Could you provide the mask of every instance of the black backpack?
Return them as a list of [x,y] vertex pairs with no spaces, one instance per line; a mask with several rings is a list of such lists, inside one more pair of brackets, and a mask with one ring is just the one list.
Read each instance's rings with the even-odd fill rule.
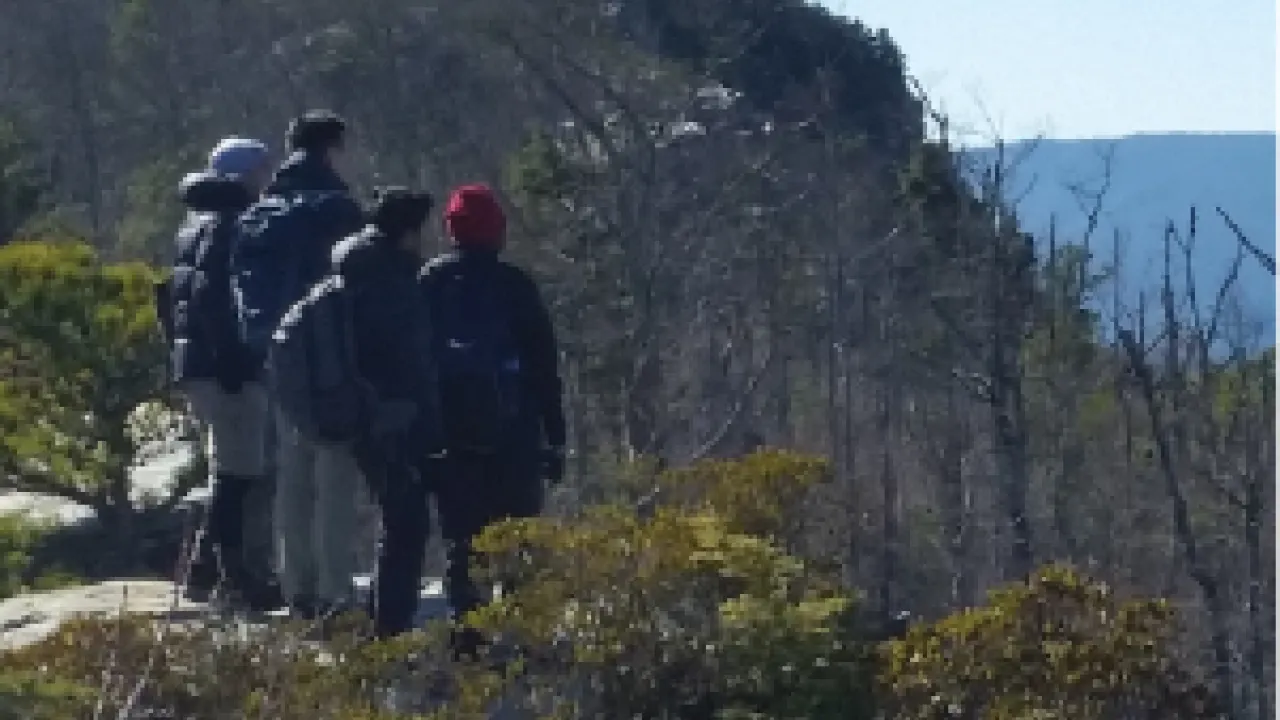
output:
[[267,358],[268,377],[273,397],[281,412],[303,436],[315,442],[331,444],[349,444],[358,440],[369,424],[376,400],[371,387],[360,377],[355,356],[352,298],[340,275],[331,274],[312,287],[305,297],[292,305],[285,313],[272,337]]
[[[339,192],[317,191],[262,198],[240,215],[238,236],[232,252],[231,274],[242,341],[256,353],[265,354],[275,331],[284,314],[322,275],[316,270],[328,266],[327,245],[316,241],[335,232],[324,225],[330,204],[344,202],[344,196]],[[316,248],[325,248],[323,256],[309,257]]]
[[432,311],[434,344],[445,445],[454,452],[489,454],[508,447],[517,431],[522,409],[521,386],[522,365],[499,267],[481,269],[447,265],[436,269],[429,300]]
[[[236,234],[231,228],[219,227],[219,222],[233,222],[233,220],[210,213],[185,226],[179,235],[178,250],[170,277],[158,282],[154,289],[158,319],[166,342],[171,346],[180,340],[202,344],[204,352],[215,356],[228,349],[213,346],[221,338],[194,336],[197,328],[214,326],[229,319],[236,309],[224,301],[216,303],[210,295],[211,283],[228,277],[228,268],[210,268],[211,259],[215,257],[227,258],[231,248],[222,248],[223,252],[214,253],[216,243],[232,244]],[[229,294],[223,293],[220,298],[227,298]]]

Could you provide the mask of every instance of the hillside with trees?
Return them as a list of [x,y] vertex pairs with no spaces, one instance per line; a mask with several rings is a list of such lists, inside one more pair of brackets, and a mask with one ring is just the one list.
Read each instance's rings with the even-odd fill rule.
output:
[[[16,530],[0,539],[8,590],[31,584],[49,567],[93,578],[169,572],[154,537],[172,538],[177,501],[200,477],[186,472],[171,496],[138,502],[128,469],[174,433],[149,283],[164,270],[181,213],[174,185],[225,134],[257,135],[277,144],[290,117],[310,107],[332,107],[352,122],[352,185],[406,183],[436,192],[479,177],[495,183],[513,209],[511,254],[542,281],[561,338],[573,458],[552,518],[495,528],[485,542],[486,563],[532,581],[481,613],[487,627],[543,651],[513,680],[485,665],[442,668],[463,690],[446,717],[472,717],[499,696],[521,698],[546,716],[678,718],[1269,718],[1274,715],[1274,351],[1248,347],[1219,300],[1231,287],[1187,285],[1186,214],[1157,238],[1163,269],[1146,301],[1100,304],[1128,291],[1109,273],[1110,243],[1083,243],[1092,203],[1067,205],[1051,232],[1019,221],[1017,163],[997,153],[976,168],[947,141],[945,121],[913,89],[891,35],[795,0],[549,0],[535,4],[503,0],[221,0],[217,2],[48,0],[5,7],[0,40],[0,483],[63,497],[94,509],[97,521],[76,543]],[[402,674],[405,652],[435,659],[433,634],[396,645],[335,643],[325,656],[294,648],[286,631],[232,643],[216,625],[178,630],[137,618],[70,625],[46,642],[0,656],[0,716],[62,718],[159,710],[176,717],[389,718],[369,689]],[[1252,268],[1271,257],[1244,252],[1239,262]],[[1223,223],[1205,208],[1197,223]]]

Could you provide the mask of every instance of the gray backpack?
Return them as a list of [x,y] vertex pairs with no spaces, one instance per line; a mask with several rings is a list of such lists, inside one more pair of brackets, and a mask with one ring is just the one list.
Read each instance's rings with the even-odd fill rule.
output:
[[340,275],[331,274],[313,286],[306,296],[286,311],[271,339],[267,359],[268,376],[275,402],[283,415],[309,440],[326,444],[348,444],[357,440],[368,427],[376,402],[372,389],[360,376],[356,364],[351,296]]

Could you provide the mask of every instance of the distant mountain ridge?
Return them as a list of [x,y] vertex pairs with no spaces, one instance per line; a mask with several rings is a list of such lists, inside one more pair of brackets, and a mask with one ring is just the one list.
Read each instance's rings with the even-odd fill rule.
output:
[[[1080,242],[1087,217],[1074,190],[1095,194],[1105,181],[1106,156],[1110,153],[1110,183],[1099,222],[1090,244],[1096,258],[1110,265],[1115,231],[1120,230],[1122,294],[1123,302],[1133,307],[1140,292],[1156,289],[1163,263],[1163,240],[1165,224],[1172,221],[1180,234],[1187,234],[1193,205],[1198,217],[1192,276],[1203,306],[1209,303],[1228,272],[1239,245],[1214,208],[1222,207],[1255,245],[1274,257],[1276,249],[1276,135],[1272,133],[1152,133],[1109,139],[1023,141],[1004,147],[1005,164],[1015,161],[1007,194],[1015,201],[1022,224],[1045,244],[1051,219],[1056,222],[1059,241]],[[1258,334],[1257,343],[1275,344],[1275,279],[1256,262],[1246,257],[1236,288],[1244,317]],[[998,153],[993,147],[967,150],[962,160],[971,167],[985,167],[995,162]]]

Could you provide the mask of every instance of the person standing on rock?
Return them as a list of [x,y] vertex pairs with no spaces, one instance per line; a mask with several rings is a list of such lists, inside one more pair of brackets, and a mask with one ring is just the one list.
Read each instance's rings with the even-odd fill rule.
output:
[[355,552],[345,519],[354,512],[358,498],[332,492],[359,484],[359,471],[340,456],[331,457],[281,412],[278,382],[268,374],[267,361],[274,337],[286,312],[330,272],[330,256],[335,243],[363,226],[363,212],[336,168],[347,142],[347,123],[332,112],[316,110],[297,117],[288,128],[286,140],[290,154],[265,189],[262,197],[240,216],[240,232],[232,259],[233,277],[241,337],[251,351],[256,369],[267,381],[273,413],[276,483],[274,514],[282,591],[292,611],[307,618],[349,600],[353,570],[346,558]]
[[426,478],[419,474],[418,456],[439,456],[441,447],[439,406],[432,365],[430,323],[419,300],[415,279],[421,262],[418,248],[422,229],[434,203],[430,195],[395,187],[379,190],[365,229],[340,243],[334,250],[334,270],[350,294],[355,368],[376,399],[367,430],[354,444],[355,458],[381,511],[382,528],[371,605],[376,635],[385,638],[410,630],[418,607],[423,562],[429,531]]
[[176,259],[167,286],[165,314],[170,320],[171,373],[175,384],[206,431],[212,489],[206,519],[185,589],[188,599],[205,602],[221,581],[230,595],[251,609],[270,610],[282,602],[270,568],[270,518],[263,503],[246,502],[254,491],[269,482],[266,451],[269,410],[267,396],[249,351],[239,336],[230,280],[230,257],[237,234],[237,218],[256,198],[270,175],[268,148],[258,140],[234,137],[221,141],[211,152],[207,170],[186,176],[180,186],[180,196],[189,213],[176,238]]
[[415,247],[433,200],[427,195],[394,188],[380,190],[365,229],[339,242],[331,252],[331,272],[286,312],[273,336],[267,362],[283,440],[312,453],[313,497],[298,495],[286,518],[306,528],[286,535],[286,569],[315,558],[313,592],[323,617],[354,609],[353,583],[359,538],[357,499],[365,487],[380,505],[383,530],[370,608],[378,636],[388,637],[410,629],[417,608],[422,561],[427,535],[426,489],[417,473],[418,455],[439,453],[439,424],[436,388],[430,373],[430,328],[418,299],[415,276],[420,262]]
[[[500,203],[486,185],[462,185],[451,194],[444,219],[454,250],[429,262],[419,274],[419,286],[433,329],[433,365],[438,375],[446,456],[440,464],[433,484],[444,539],[448,542],[446,580],[450,611],[457,620],[483,602],[470,574],[472,538],[488,524],[504,518],[531,517],[541,513],[544,497],[543,478],[557,483],[563,474],[566,433],[556,339],[550,316],[535,283],[524,271],[499,259],[506,241],[506,218]],[[459,653],[473,653],[476,637],[466,629],[455,636]]]

